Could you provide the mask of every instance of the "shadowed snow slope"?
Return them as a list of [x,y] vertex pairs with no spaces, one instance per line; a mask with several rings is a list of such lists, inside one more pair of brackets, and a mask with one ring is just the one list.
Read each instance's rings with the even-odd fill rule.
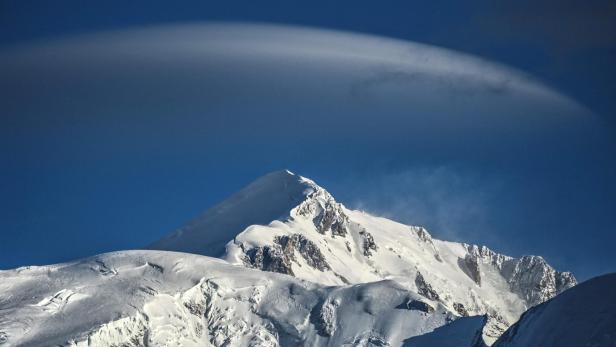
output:
[[576,286],[564,292],[553,299],[527,311],[518,322],[508,329],[494,345],[500,347],[551,346],[570,347],[585,346],[589,347],[616,346],[616,274],[610,274],[591,279]]
[[576,284],[575,279],[570,273],[556,271],[539,256],[526,256],[518,259],[495,253],[486,247],[443,241],[432,238],[427,229],[402,224],[362,212],[348,209],[334,199],[331,194],[311,180],[285,170],[268,174],[207,212],[193,222],[153,245],[152,248],[219,256],[233,264],[292,275],[298,278],[325,285],[344,285],[386,280],[394,280],[407,289],[420,295],[433,306],[442,305],[457,316],[488,315],[484,336],[487,343],[491,343],[528,308],[543,302]]
[[183,253],[155,251],[124,251],[105,254],[73,262],[47,266],[22,268],[0,272],[0,345],[5,346],[240,346],[399,346],[404,339],[426,333],[456,318],[443,305],[436,305],[427,310],[408,304],[423,301],[422,297],[406,290],[391,280],[344,287],[325,287],[296,279],[289,276],[230,265],[219,259]]
[[481,332],[486,320],[486,316],[474,316],[461,318],[445,326],[441,327],[430,333],[408,339],[404,342],[403,347],[442,347],[457,346],[480,347],[486,347],[481,338]]
[[247,227],[253,224],[267,224],[275,219],[286,218],[290,210],[305,199],[305,190],[311,188],[308,184],[298,181],[296,177],[287,171],[278,171],[265,175],[219,204],[210,209],[191,223],[163,239],[149,246],[153,249],[170,250],[186,252],[212,256],[221,256],[224,251],[226,243]]

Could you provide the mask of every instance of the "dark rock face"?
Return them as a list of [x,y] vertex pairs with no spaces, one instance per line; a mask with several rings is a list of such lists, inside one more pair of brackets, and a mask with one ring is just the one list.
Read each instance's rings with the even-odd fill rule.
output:
[[372,255],[372,251],[377,251],[378,247],[375,242],[373,236],[364,229],[362,229],[359,233],[363,240],[362,248],[363,252],[364,255],[368,257]]
[[437,292],[432,288],[430,284],[426,282],[423,276],[420,272],[418,272],[415,281],[418,290],[418,294],[419,294],[429,299],[434,300],[439,300],[439,296]]
[[333,336],[336,329],[336,308],[340,305],[338,301],[329,299],[331,300],[326,300],[318,305],[317,305],[312,309],[309,317],[309,321],[314,325],[317,332],[320,336],[329,337]]
[[193,301],[189,301],[184,303],[184,306],[188,309],[190,313],[196,316],[200,317],[204,316],[206,309],[206,308],[203,304],[197,303]]
[[426,313],[430,313],[434,312],[435,309],[430,305],[429,304],[422,301],[416,300],[411,300],[409,301],[401,304],[396,308],[402,309],[417,310]]
[[330,194],[321,188],[318,188],[308,195],[306,200],[299,205],[297,209],[297,215],[312,219],[313,224],[319,233],[324,234],[330,231],[332,237],[340,236],[345,237],[348,233],[348,217],[344,212],[342,206],[334,200]]
[[291,258],[283,253],[279,246],[266,246],[264,247],[260,247],[249,249],[246,253],[248,265],[262,270],[281,273],[290,275],[294,275],[291,264]]
[[331,270],[331,269],[325,258],[316,244],[309,240],[301,234],[292,234],[294,235],[276,237],[274,242],[281,246],[284,254],[292,260],[295,260],[294,254],[293,250],[297,250],[307,263],[310,266],[321,271]]
[[295,254],[295,250],[299,253],[309,266],[321,271],[332,270],[317,245],[300,234],[294,234],[290,236],[281,236],[274,238],[274,245],[252,248],[244,252],[246,256],[245,263],[251,267],[267,271],[293,275],[292,266],[292,262],[296,261]]
[[476,284],[481,285],[481,274],[477,257],[470,254],[467,254],[464,259],[458,259],[458,265],[464,273],[468,275]]
[[332,236],[340,236],[344,237],[347,233],[346,226],[346,216],[341,210],[339,206],[334,202],[328,202],[322,208],[319,214],[313,218],[313,222],[318,231],[323,234],[329,230],[331,230]]
[[469,315],[467,310],[466,309],[463,304],[459,303],[454,303],[453,306],[454,310],[461,316],[463,316],[465,317]]

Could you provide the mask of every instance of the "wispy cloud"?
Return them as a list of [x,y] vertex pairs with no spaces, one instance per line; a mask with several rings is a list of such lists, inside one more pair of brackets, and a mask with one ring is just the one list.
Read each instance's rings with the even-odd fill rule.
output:
[[483,176],[476,173],[444,166],[438,167],[425,167],[413,168],[386,174],[375,178],[355,178],[348,182],[357,187],[363,187],[361,191],[355,190],[349,207],[359,209],[406,223],[427,226],[433,234],[445,239],[472,242],[479,240],[483,242],[497,242],[497,235],[491,231],[489,219],[491,203],[495,196],[501,191],[503,184],[501,179]]

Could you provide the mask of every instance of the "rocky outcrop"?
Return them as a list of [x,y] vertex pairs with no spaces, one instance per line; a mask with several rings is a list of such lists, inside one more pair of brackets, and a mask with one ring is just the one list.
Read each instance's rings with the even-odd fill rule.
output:
[[535,306],[548,300],[565,290],[572,287],[578,283],[572,274],[568,272],[559,272],[554,269],[540,256],[524,256],[524,257],[510,261],[503,266],[502,274],[507,280],[513,292],[517,293],[521,297],[531,306]]
[[344,212],[341,204],[337,203],[329,193],[323,189],[315,185],[314,191],[307,195],[306,200],[297,207],[294,214],[305,218],[311,218],[314,225],[318,232],[322,234],[331,233],[332,237],[340,236],[345,237],[348,233],[348,227],[349,221],[348,217]]
[[246,264],[254,268],[260,269],[265,271],[276,272],[290,275],[294,275],[291,263],[292,259],[289,255],[284,253],[278,245],[259,247],[250,249],[245,252],[246,256]]
[[345,236],[347,233],[345,219],[341,211],[338,211],[338,209],[330,204],[326,204],[321,210],[318,215],[314,217],[313,221],[318,231],[323,234],[327,232],[331,230],[332,236]]
[[415,284],[417,288],[419,294],[431,300],[439,300],[439,297],[440,298],[438,294],[432,287],[429,283],[427,283],[423,276],[420,272],[418,272],[415,279]]
[[464,317],[469,316],[468,312],[463,304],[459,303],[455,302],[457,303],[453,303],[453,307],[454,309],[459,315]]
[[472,279],[477,285],[481,286],[481,272],[479,266],[478,260],[476,256],[469,254],[467,254],[464,259],[458,259],[458,265],[462,271]]
[[322,336],[329,337],[333,336],[336,329],[336,312],[339,306],[340,306],[340,302],[336,299],[328,299],[321,304],[314,307],[310,314],[310,322],[314,325],[316,330],[318,334]]
[[414,227],[417,233],[418,238],[422,241],[428,243],[433,244],[432,238],[430,234],[425,228],[421,227]]
[[316,244],[309,240],[304,236],[300,234],[294,234],[290,236],[280,236],[275,238],[274,242],[282,248],[283,252],[290,260],[295,261],[295,255],[294,251],[298,252],[306,262],[310,266],[321,271],[325,271],[331,269],[322,253]]
[[374,240],[373,236],[368,232],[364,229],[362,229],[359,233],[359,234],[362,238],[362,249],[364,256],[369,257],[371,256],[373,251],[377,251],[378,247]]
[[318,246],[301,234],[293,234],[289,236],[279,236],[274,239],[274,244],[270,246],[257,247],[249,249],[245,251],[245,263],[251,267],[267,271],[293,275],[292,262],[297,262],[296,255],[297,251],[308,265],[320,271],[332,270],[330,266],[321,252]]
[[[559,272],[552,268],[541,256],[524,256],[520,258],[514,258],[502,255],[495,252],[484,246],[469,245],[464,244],[470,256],[480,262],[491,264],[497,268],[510,286],[511,290],[525,300],[529,306],[534,306],[544,302],[552,298],[565,290],[574,286],[578,283],[575,278],[570,272]],[[466,258],[463,263],[468,270],[472,270],[474,263],[472,259],[469,263]],[[474,272],[470,271],[471,276]]]
[[407,302],[402,304],[397,308],[405,308],[411,310],[415,310],[420,311],[426,313],[433,313],[435,310],[432,306],[427,303],[424,302],[419,300],[411,300]]

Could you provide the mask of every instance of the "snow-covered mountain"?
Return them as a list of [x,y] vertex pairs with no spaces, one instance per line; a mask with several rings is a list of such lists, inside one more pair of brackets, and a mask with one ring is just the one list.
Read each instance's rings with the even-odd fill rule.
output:
[[434,239],[425,228],[406,225],[346,208],[313,181],[284,170],[266,175],[206,212],[189,225],[150,245],[148,251],[120,251],[62,264],[0,271],[0,346],[336,346],[458,346],[481,347],[492,343],[529,308],[551,299],[577,283],[570,273],[556,271],[539,256],[514,258],[496,253],[485,247]]
[[616,346],[616,274],[607,274],[584,282],[566,291],[554,298],[525,312],[518,322],[508,329],[496,342],[495,347],[557,346],[564,347],[573,347],[584,346],[589,347]]
[[486,247],[433,239],[426,229],[402,224],[362,212],[348,209],[334,199],[331,194],[311,180],[284,170],[266,175],[205,213],[190,224],[150,246],[155,249],[189,252],[220,257],[233,264],[292,275],[298,278],[325,285],[340,285],[364,283],[383,280],[393,280],[412,292],[420,294],[430,305],[442,305],[457,316],[488,315],[489,319],[484,332],[484,339],[490,344],[528,308],[543,302],[577,283],[571,273],[556,271],[537,255],[514,258],[495,253]]
[[0,345],[7,346],[296,346],[398,346],[411,337],[425,334],[456,319],[444,305],[426,303],[425,298],[404,288],[394,281],[383,281],[340,287],[330,287],[300,280],[290,276],[235,266],[218,259],[184,253],[157,251],[122,251],[57,265],[21,268],[0,272]]

